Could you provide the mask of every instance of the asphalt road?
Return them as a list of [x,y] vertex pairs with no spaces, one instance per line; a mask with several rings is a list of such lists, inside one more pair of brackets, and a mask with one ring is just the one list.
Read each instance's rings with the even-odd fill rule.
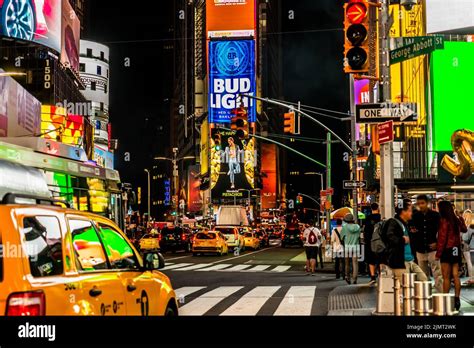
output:
[[303,268],[305,263],[304,250],[300,248],[283,248],[275,246],[255,251],[247,251],[235,255],[231,253],[226,256],[194,256],[182,253],[165,253],[166,265],[162,272],[169,276],[177,295],[180,306],[180,315],[326,315],[328,311],[328,295],[336,287],[345,283],[335,279],[334,273],[318,273],[314,276],[306,275]]

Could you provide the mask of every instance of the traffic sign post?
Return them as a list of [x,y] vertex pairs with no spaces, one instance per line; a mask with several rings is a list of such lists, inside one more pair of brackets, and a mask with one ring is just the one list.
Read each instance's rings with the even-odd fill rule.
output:
[[[390,51],[390,65],[399,63],[409,59],[415,58],[415,57],[430,53],[437,49],[444,49],[444,40],[442,36],[423,36],[425,37],[402,38],[403,46],[399,48]],[[408,44],[408,42],[412,42]]]
[[367,187],[367,182],[365,181],[354,181],[347,180],[343,181],[343,188],[348,190],[357,189],[362,189]]
[[388,122],[381,123],[377,125],[378,132],[379,142],[381,145],[386,143],[393,142],[394,140],[394,126],[393,121],[386,121]]
[[357,123],[378,123],[391,120],[395,122],[414,122],[418,119],[417,108],[417,103],[392,103],[388,102],[386,103],[362,104],[356,105],[356,113]]

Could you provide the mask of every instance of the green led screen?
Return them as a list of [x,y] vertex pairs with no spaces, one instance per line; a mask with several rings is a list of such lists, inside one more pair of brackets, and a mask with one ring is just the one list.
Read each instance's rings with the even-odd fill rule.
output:
[[431,69],[433,92],[432,98],[433,102],[433,129],[434,151],[451,151],[452,149],[450,140],[453,133],[459,129],[469,129],[474,131],[474,43],[466,42],[445,42],[445,49],[436,51],[432,54]]

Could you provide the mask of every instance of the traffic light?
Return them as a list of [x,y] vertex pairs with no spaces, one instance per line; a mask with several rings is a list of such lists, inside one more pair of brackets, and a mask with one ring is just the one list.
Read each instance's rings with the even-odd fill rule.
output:
[[221,134],[218,132],[217,132],[213,134],[212,137],[214,143],[214,147],[216,151],[220,151],[221,149],[221,145],[222,143],[221,138]]
[[248,116],[247,109],[242,106],[238,108],[233,110],[234,117],[232,118],[231,129],[236,131],[236,135],[239,139],[243,140],[248,138],[249,133],[249,129]]
[[368,44],[369,24],[369,7],[370,5],[368,0],[351,0],[346,4],[344,5],[345,17],[344,29],[345,37],[345,51],[344,56],[345,60],[344,69],[345,73],[367,73],[369,70],[369,48]]
[[295,132],[295,114],[294,112],[284,113],[284,132],[288,134],[294,134]]
[[302,204],[303,202],[303,197],[300,195],[299,194],[296,198],[296,204]]

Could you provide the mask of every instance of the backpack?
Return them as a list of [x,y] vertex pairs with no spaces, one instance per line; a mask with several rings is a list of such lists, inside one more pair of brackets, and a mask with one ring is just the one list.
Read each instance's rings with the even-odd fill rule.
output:
[[316,243],[317,239],[317,237],[313,229],[311,229],[309,234],[308,237],[308,244],[312,245]]
[[388,220],[383,220],[374,225],[374,229],[370,243],[370,246],[372,251],[375,255],[379,257],[383,257],[385,255],[387,247],[386,246],[385,242],[383,240],[382,236],[385,225]]

